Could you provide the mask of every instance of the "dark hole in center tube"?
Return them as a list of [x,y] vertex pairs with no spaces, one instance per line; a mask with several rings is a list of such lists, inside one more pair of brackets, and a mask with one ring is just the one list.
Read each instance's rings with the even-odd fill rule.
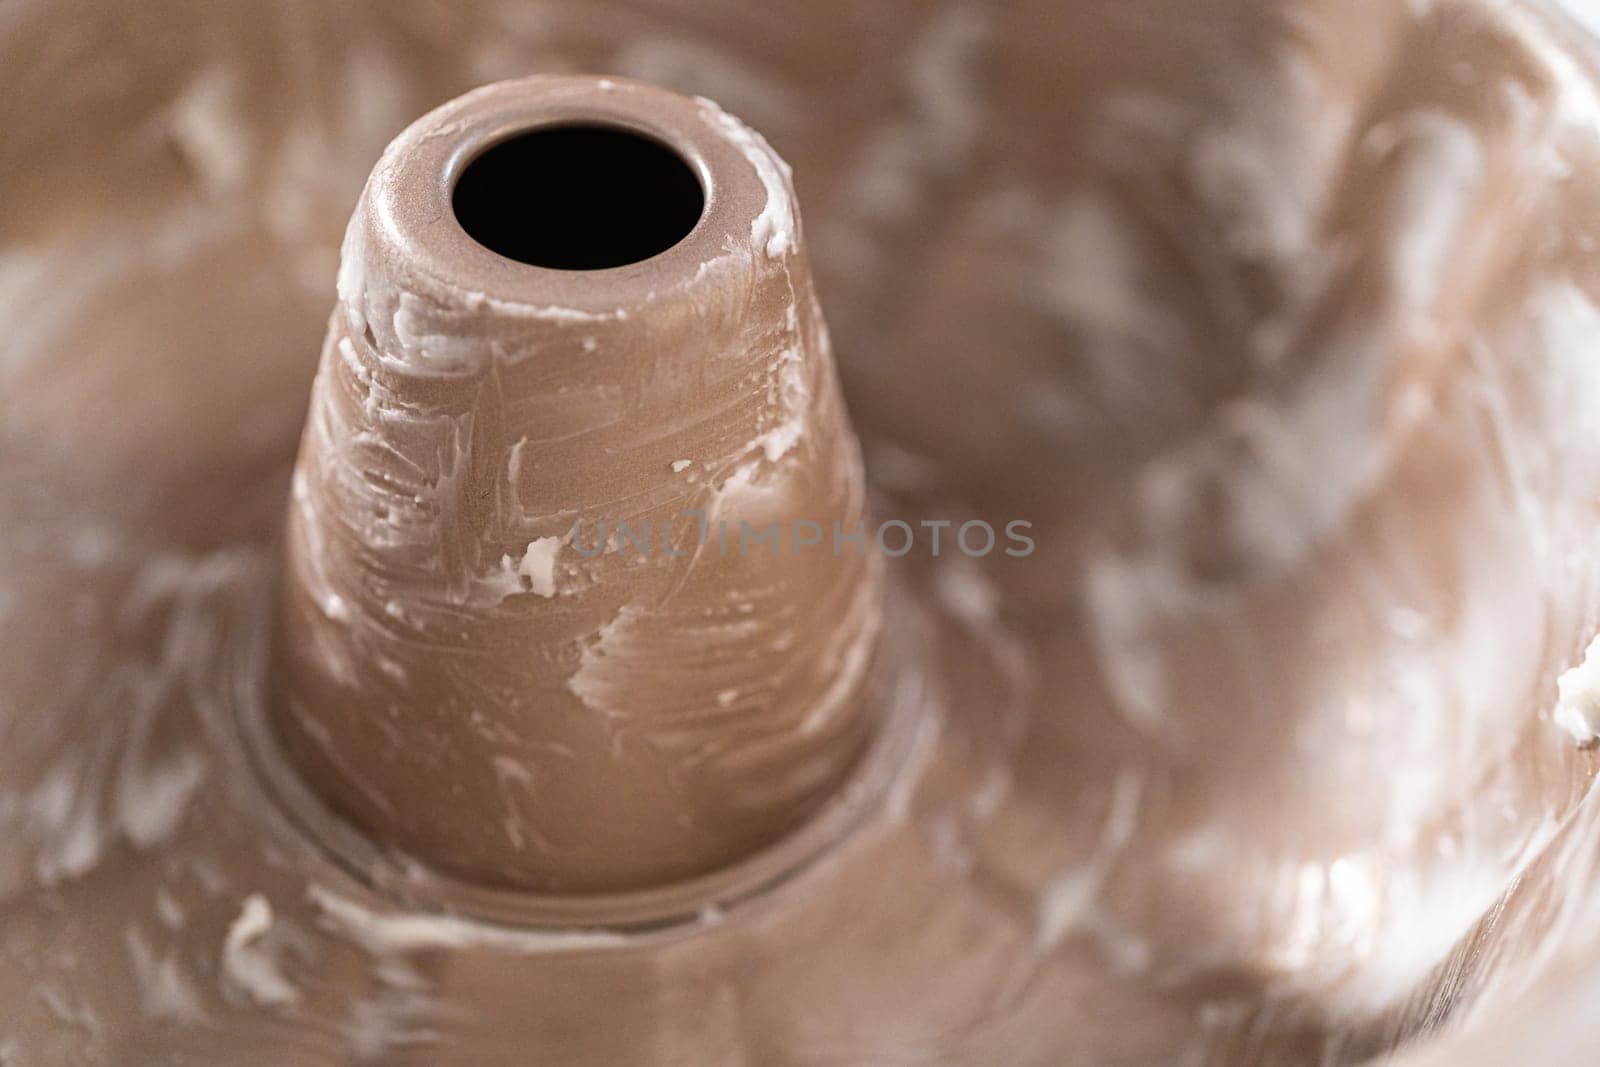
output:
[[692,231],[704,211],[704,191],[694,171],[675,151],[647,136],[629,130],[605,126],[569,125],[534,129],[490,147],[463,169],[453,192],[453,210],[465,232],[482,245],[503,256],[529,265],[562,270],[599,270],[640,262],[670,249]]

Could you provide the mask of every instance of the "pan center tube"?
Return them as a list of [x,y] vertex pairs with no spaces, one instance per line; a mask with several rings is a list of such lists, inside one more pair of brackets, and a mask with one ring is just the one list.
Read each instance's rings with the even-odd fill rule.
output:
[[574,895],[638,892],[716,874],[793,836],[838,796],[881,731],[869,689],[882,622],[881,570],[864,529],[864,476],[812,285],[789,170],[761,137],[710,103],[619,80],[540,77],[486,87],[441,107],[402,133],[377,164],[349,225],[331,320],[294,478],[267,730],[307,792],[376,846],[475,886]]

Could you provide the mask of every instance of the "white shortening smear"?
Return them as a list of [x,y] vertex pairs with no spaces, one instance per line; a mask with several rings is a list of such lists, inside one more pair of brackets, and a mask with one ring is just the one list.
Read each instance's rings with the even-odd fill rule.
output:
[[478,588],[486,595],[500,601],[512,596],[530,592],[541,597],[553,597],[558,593],[557,570],[557,559],[564,540],[551,536],[530,541],[520,556],[503,555],[498,563],[478,579]]
[[[1557,44],[1543,26],[1539,14],[1522,5],[1504,4],[1499,14],[1510,28],[1516,31],[1521,43],[1531,51],[1544,71],[1553,78],[1559,89],[1553,96],[1559,120],[1573,128],[1591,129],[1600,117],[1600,93],[1596,92],[1594,81],[1571,51]],[[1600,0],[1567,0],[1562,5],[1592,29],[1600,30]]]
[[256,893],[246,898],[239,914],[228,929],[222,952],[222,970],[227,979],[259,1005],[271,1007],[287,1005],[299,999],[297,991],[282,973],[274,957],[261,942],[272,926],[274,918],[270,903],[262,894]]
[[[160,951],[153,947],[137,926],[130,926],[125,931],[124,944],[138,982],[141,1010],[148,1018],[185,1025],[193,1025],[205,1019],[201,997],[183,968],[178,953],[171,948]],[[7,1062],[0,1055],[0,1063]]]
[[251,159],[247,120],[241,112],[238,76],[228,66],[218,66],[203,72],[190,83],[173,104],[168,119],[168,129],[172,140],[209,192],[215,193],[238,186],[247,172]]
[[556,592],[555,572],[557,557],[563,542],[559,537],[545,537],[530,542],[517,566],[517,572],[528,581],[531,592],[542,597],[552,597]]
[[368,327],[365,305],[367,271],[360,231],[362,210],[366,199],[364,193],[362,200],[348,225],[341,245],[340,262],[336,280],[337,295],[347,317],[352,333],[359,335]]
[[476,312],[486,308],[504,316],[569,324],[596,323],[627,320],[628,315],[627,309],[622,307],[599,311],[590,311],[557,305],[529,304],[498,299],[481,292],[468,290],[462,293],[463,305],[470,311]]
[[1578,743],[1587,745],[1600,739],[1600,635],[1587,648],[1583,662],[1562,675],[1558,682],[1559,699],[1554,715],[1555,723],[1567,731]]
[[727,140],[741,150],[756,172],[766,190],[767,200],[763,210],[752,223],[752,241],[755,247],[764,249],[769,258],[780,258],[794,246],[796,223],[787,166],[763,137],[723,110],[714,102],[703,97],[698,100],[704,118],[724,134]]
[[780,367],[772,397],[778,403],[783,414],[783,421],[755,438],[750,445],[762,451],[768,463],[776,463],[791,452],[804,436],[811,395],[804,377],[802,360],[799,350],[791,347],[778,356]]
[[1562,6],[1566,8],[1577,18],[1596,32],[1600,34],[1600,0],[1563,0]]
[[1139,563],[1108,552],[1090,560],[1086,574],[1085,593],[1097,661],[1113,701],[1113,708],[1131,725],[1148,736],[1175,740],[1180,732],[1169,710],[1174,702],[1166,662],[1160,647],[1159,621],[1167,604],[1181,603],[1184,592],[1178,580],[1165,569]]
[[444,949],[480,949],[523,955],[630,947],[638,944],[635,939],[609,931],[576,929],[551,931],[502,927],[455,916],[418,913],[381,913],[315,884],[307,891],[330,929],[346,937],[372,955],[381,956]]
[[608,716],[625,714],[629,702],[626,671],[619,671],[616,664],[626,662],[642,642],[637,634],[646,613],[638,604],[623,605],[613,619],[599,628],[595,640],[583,648],[578,668],[568,680],[567,687],[587,708]]
[[1055,874],[1044,888],[1038,903],[1034,945],[1041,951],[1054,948],[1087,917],[1118,859],[1132,840],[1137,829],[1144,786],[1143,778],[1132,769],[1119,770],[1112,787],[1109,805],[1100,837],[1088,858]]
[[1468,124],[1439,110],[1421,109],[1373,130],[1367,145],[1383,157],[1402,147],[1410,152],[1407,168],[1395,192],[1398,223],[1390,234],[1389,267],[1396,290],[1416,312],[1423,314],[1441,297],[1436,288],[1449,273],[1452,260],[1461,254],[1475,203],[1480,194],[1488,168],[1487,147],[1482,137]]
[[801,417],[797,416],[786,420],[771,430],[759,436],[752,444],[760,448],[768,463],[776,463],[791,452],[804,435],[805,427]]

